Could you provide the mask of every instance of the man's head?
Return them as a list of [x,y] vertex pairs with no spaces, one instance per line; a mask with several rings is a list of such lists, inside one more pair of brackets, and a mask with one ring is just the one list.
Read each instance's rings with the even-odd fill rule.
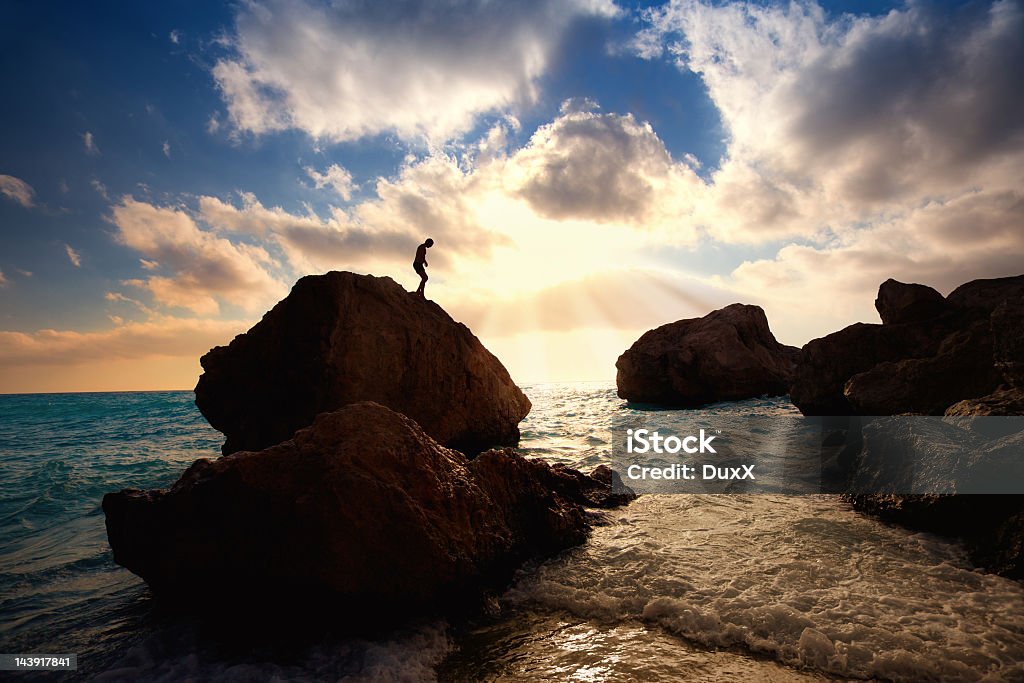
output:
[[431,238],[427,238],[424,244],[428,248],[433,246],[434,242]]

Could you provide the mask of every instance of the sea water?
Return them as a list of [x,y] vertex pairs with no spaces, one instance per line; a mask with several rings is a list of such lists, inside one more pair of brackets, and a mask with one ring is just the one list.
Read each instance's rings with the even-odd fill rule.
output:
[[[164,610],[138,577],[112,563],[99,502],[107,491],[168,486],[197,457],[217,457],[222,438],[195,409],[191,392],[0,396],[0,653],[78,653],[77,673],[32,674],[32,680],[418,681],[445,680],[617,681],[642,680],[790,681],[835,679],[1024,681],[1024,587],[973,568],[957,542],[884,524],[854,512],[840,497],[828,495],[649,495],[603,516],[585,545],[526,566],[487,613],[468,622],[396,620],[392,631],[363,639],[323,634],[283,650],[267,642],[227,642],[207,626]],[[587,470],[607,461],[613,424],[635,410],[617,398],[611,383],[525,386],[534,407],[522,426],[521,452]],[[797,412],[788,399],[776,398],[721,404],[701,409],[707,416],[784,416]]]

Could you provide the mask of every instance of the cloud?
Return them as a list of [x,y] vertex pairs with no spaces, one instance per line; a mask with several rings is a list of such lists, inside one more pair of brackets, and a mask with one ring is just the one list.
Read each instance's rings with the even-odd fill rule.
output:
[[813,2],[711,4],[689,0],[677,0],[644,14],[649,27],[638,36],[635,49],[648,59],[667,54],[680,68],[700,75],[728,133],[726,152],[703,193],[697,193],[690,220],[712,240],[729,243],[779,244],[773,257],[752,259],[711,282],[736,292],[736,296],[765,306],[789,343],[801,343],[858,320],[878,321],[872,303],[878,284],[890,277],[929,284],[944,292],[969,279],[1019,274],[1024,260],[1024,196],[1019,183],[1024,171],[1024,91],[1015,85],[1024,67],[1024,7],[1018,2],[971,3],[952,10],[918,2],[880,16],[831,17]]
[[180,356],[197,357],[216,345],[223,344],[247,327],[247,323],[236,321],[218,321],[189,318],[160,317],[146,322],[130,322],[105,331],[87,332],[46,329],[32,333],[14,332],[0,332],[0,367],[33,366],[44,365],[53,366],[70,365],[109,360],[143,359]]
[[86,153],[92,156],[97,156],[101,154],[100,150],[95,142],[93,134],[88,131],[81,135]]
[[635,224],[650,224],[669,214],[681,233],[686,232],[685,211],[694,204],[696,194],[704,190],[703,183],[688,165],[674,162],[649,123],[636,121],[632,115],[602,114],[580,109],[579,103],[566,102],[560,117],[538,129],[525,147],[514,154],[505,173],[507,183],[541,215],[553,219],[582,219],[600,222],[623,222]]
[[100,180],[96,179],[92,179],[90,182],[91,187],[105,200],[110,201],[110,199],[107,188]]
[[274,261],[264,247],[234,242],[201,229],[187,212],[180,208],[155,206],[126,196],[112,210],[111,221],[117,229],[115,236],[118,242],[136,251],[148,261],[158,265],[161,274],[152,274],[142,279],[129,280],[125,284],[148,290],[157,302],[167,306],[185,308],[201,315],[216,315],[224,303],[230,303],[249,311],[258,311],[281,296],[286,288],[272,273]]
[[69,245],[65,243],[64,247],[69,260],[73,266],[77,267],[81,267],[81,257],[79,252]]
[[351,173],[346,169],[337,164],[331,164],[322,174],[311,167],[305,167],[305,172],[314,182],[316,188],[321,189],[328,187],[332,188],[337,195],[346,201],[350,200],[355,187]]
[[173,30],[169,33],[168,37],[171,42],[177,46],[180,42],[180,32],[177,30]]
[[236,15],[234,31],[228,41],[235,54],[216,63],[212,72],[226,104],[230,121],[237,130],[257,134],[297,128],[315,138],[338,142],[391,132],[405,140],[443,142],[471,129],[479,115],[506,111],[515,106],[536,101],[538,80],[547,70],[556,47],[569,25],[579,17],[610,17],[619,13],[612,0],[536,0],[518,3],[500,3],[459,0],[455,2],[347,2],[328,5],[300,0],[268,0],[243,4]]
[[4,275],[2,270],[0,270],[0,287],[5,287],[8,283],[8,281]]
[[354,221],[342,210],[334,209],[329,218],[324,219],[312,213],[301,215],[290,213],[279,207],[266,208],[250,193],[242,193],[242,206],[238,207],[214,197],[201,197],[199,203],[199,217],[216,231],[252,234],[271,244],[281,247],[294,269],[301,273],[337,267],[354,267],[372,262],[407,260],[417,245],[416,237],[408,230],[362,225]]
[[165,140],[162,144],[161,148],[164,155],[169,159],[171,156],[171,148],[169,142]]
[[1016,188],[1024,165],[1024,92],[1016,84],[1024,65],[1024,8],[1017,2],[974,3],[952,10],[919,2],[878,17],[831,18],[815,3],[711,5],[690,0],[677,0],[645,14],[650,27],[637,40],[640,53],[651,58],[665,48],[680,68],[700,75],[729,135],[726,157],[712,177],[713,189],[696,214],[720,240],[757,241],[792,236],[819,237],[825,229],[843,229],[937,198],[949,199],[979,189]]
[[4,197],[21,205],[26,208],[32,208],[35,204],[35,191],[28,183],[16,177],[8,175],[0,175],[0,192]]

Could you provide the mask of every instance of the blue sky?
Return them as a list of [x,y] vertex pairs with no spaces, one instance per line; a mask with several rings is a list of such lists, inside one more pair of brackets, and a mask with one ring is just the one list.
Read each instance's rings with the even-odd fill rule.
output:
[[0,114],[0,320],[0,391],[189,388],[196,378],[198,354],[249,326],[302,274],[340,268],[391,276],[413,289],[406,252],[431,230],[438,242],[431,288],[438,301],[475,330],[522,381],[611,378],[613,358],[646,328],[738,300],[762,304],[780,339],[798,344],[855,320],[871,320],[873,288],[888,276],[925,282],[945,291],[966,278],[1014,274],[1020,263],[1021,98],[1012,93],[1021,70],[1021,2],[969,3],[614,3],[610,0],[572,2],[336,4],[277,0],[247,4],[72,3],[10,6],[0,31],[0,72],[6,85]]

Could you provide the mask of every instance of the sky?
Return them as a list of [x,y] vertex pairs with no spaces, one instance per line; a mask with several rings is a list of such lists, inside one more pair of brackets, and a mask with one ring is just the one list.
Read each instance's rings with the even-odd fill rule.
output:
[[201,354],[251,327],[303,275],[340,269],[391,277],[411,291],[419,282],[410,265],[417,245],[430,236],[428,296],[473,330],[519,383],[613,379],[615,358],[647,329],[737,302],[762,305],[777,339],[798,346],[857,321],[879,322],[872,300],[886,278],[931,285],[945,294],[964,281],[1024,273],[1024,2],[738,2],[587,0],[400,2],[252,0],[229,3],[11,3],[0,26],[0,381],[0,393],[182,389],[195,386]]

